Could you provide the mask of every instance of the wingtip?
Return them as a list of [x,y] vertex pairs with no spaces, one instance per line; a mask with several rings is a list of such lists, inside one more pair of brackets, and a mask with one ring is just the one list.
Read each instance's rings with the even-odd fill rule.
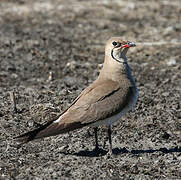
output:
[[[41,136],[37,136],[40,132],[47,128],[50,124],[52,124],[53,121],[47,123],[46,124],[41,126],[38,128],[34,130],[27,132],[16,137],[14,137],[14,139],[20,146],[29,142],[35,139],[41,138]],[[43,135],[42,137],[44,137]]]
[[69,131],[77,129],[86,126],[83,124],[80,123],[82,122],[77,122],[66,124],[65,123],[59,124],[59,123],[55,121],[51,121],[47,123],[36,129],[23,134],[14,138],[15,141],[19,143],[19,147],[20,146],[29,142],[35,139],[43,138],[51,136],[53,136],[64,133],[69,132]]
[[31,136],[31,132],[28,133],[26,133],[16,137],[14,137],[14,142],[15,140],[18,144],[20,146],[27,143],[32,140],[34,139],[30,138]]

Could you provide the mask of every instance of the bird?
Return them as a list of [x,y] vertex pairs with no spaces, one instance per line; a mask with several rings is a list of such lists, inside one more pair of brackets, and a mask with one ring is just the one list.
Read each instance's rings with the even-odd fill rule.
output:
[[119,37],[111,37],[107,42],[105,46],[105,54],[103,66],[96,80],[81,92],[79,96],[75,99],[69,107],[54,120],[48,122],[36,129],[28,132],[14,138],[21,144],[24,144],[35,139],[43,138],[57,135],[69,132],[80,128],[87,127],[93,127],[95,135],[95,149],[99,149],[97,131],[99,126],[105,125],[107,127],[109,146],[109,151],[111,155],[113,152],[112,148],[111,127],[112,124],[121,119],[121,117],[131,110],[136,103],[138,98],[138,90],[134,79],[132,75],[131,69],[127,62],[126,53],[130,47],[134,47],[137,45],[130,41],[126,41]]

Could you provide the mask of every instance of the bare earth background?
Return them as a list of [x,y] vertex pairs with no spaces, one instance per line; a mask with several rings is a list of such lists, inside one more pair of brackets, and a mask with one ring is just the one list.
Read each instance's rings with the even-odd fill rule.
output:
[[[0,7],[0,179],[181,179],[181,53],[181,0],[153,0],[149,1],[123,0],[38,0],[0,0]],[[136,80],[139,91],[139,100],[134,110],[124,117],[118,123],[113,126],[113,138],[114,156],[107,155],[108,146],[106,128],[102,126],[99,131],[100,153],[94,153],[94,138],[92,128],[89,135],[86,128],[66,134],[35,141],[17,149],[13,137],[37,127],[39,123],[43,123],[52,119],[68,107],[76,96],[97,77],[99,70],[98,64],[102,64],[104,57],[104,44],[111,36],[122,36],[124,40],[129,40],[137,43],[137,47],[131,49],[128,53],[128,60]],[[9,93],[14,91],[17,101],[17,113],[14,113]]]

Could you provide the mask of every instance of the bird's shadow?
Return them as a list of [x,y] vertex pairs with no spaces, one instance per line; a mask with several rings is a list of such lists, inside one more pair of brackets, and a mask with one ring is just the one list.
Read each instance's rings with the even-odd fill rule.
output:
[[[139,154],[150,153],[161,152],[165,154],[170,153],[177,152],[181,152],[181,147],[175,146],[177,147],[167,149],[167,148],[164,147],[159,149],[155,149],[141,150],[128,150],[128,149],[124,147],[125,148],[114,148],[112,153],[113,155],[128,154],[132,154],[134,155]],[[96,148],[98,149],[90,150],[82,150],[78,152],[69,153],[63,152],[61,152],[62,154],[67,155],[84,156],[85,157],[98,157],[106,155],[109,152],[105,150],[100,148]]]
[[139,150],[129,150],[125,148],[117,148],[113,149],[113,154],[117,155],[126,153],[135,154],[133,155],[140,154],[148,153],[152,154],[150,153],[160,152],[164,153],[164,154],[176,152],[181,152],[181,147],[175,146],[177,147],[166,149],[168,148],[162,147],[164,148],[155,149]]

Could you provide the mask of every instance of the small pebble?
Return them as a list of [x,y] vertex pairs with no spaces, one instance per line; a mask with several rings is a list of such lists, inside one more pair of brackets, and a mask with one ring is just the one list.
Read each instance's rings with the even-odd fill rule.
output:
[[170,58],[168,62],[167,60],[167,65],[170,66],[172,66],[176,64],[176,60],[174,58]]

